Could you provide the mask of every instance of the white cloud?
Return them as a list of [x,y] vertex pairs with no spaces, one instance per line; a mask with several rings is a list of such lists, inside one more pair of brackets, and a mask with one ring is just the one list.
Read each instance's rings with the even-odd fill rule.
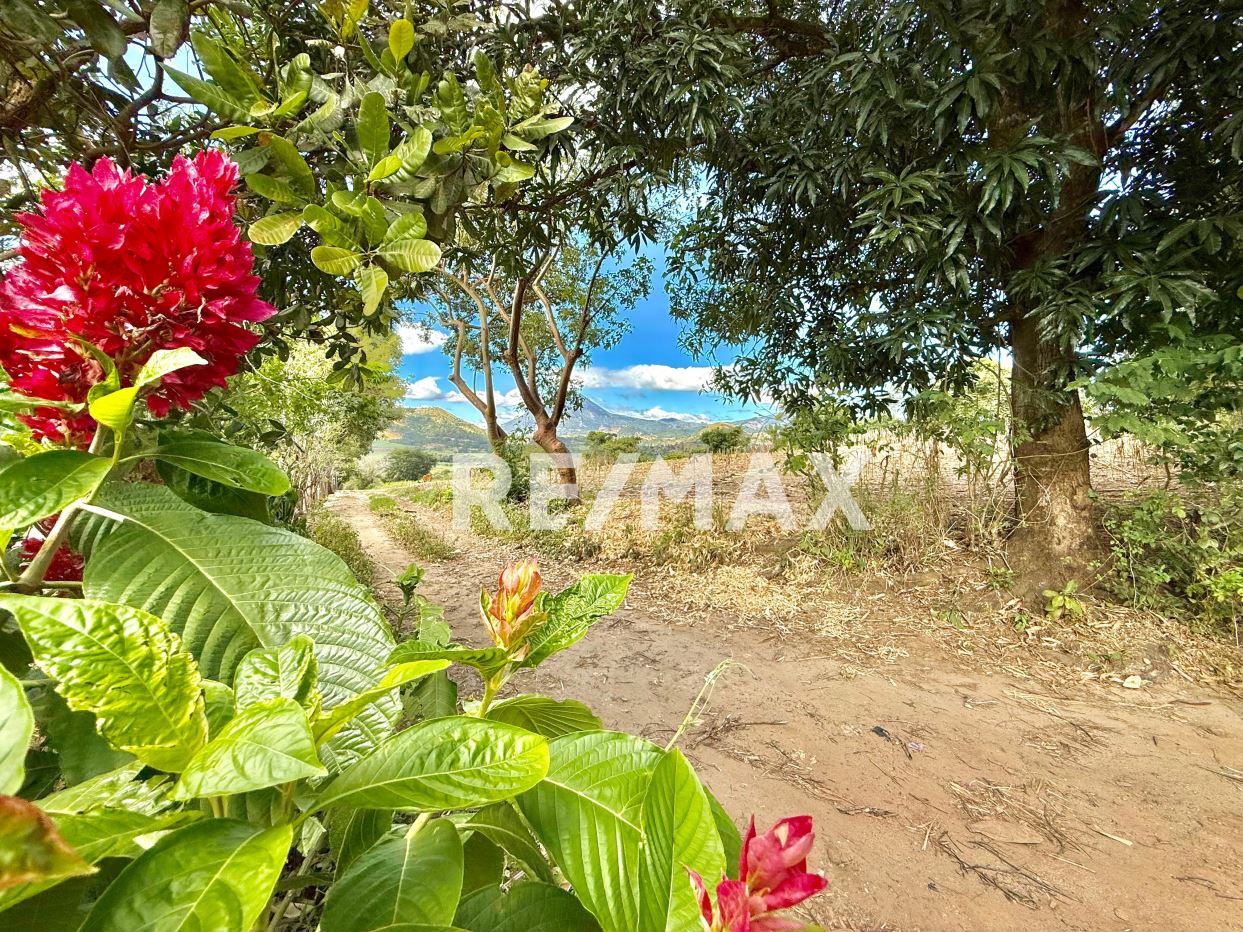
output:
[[644,419],[655,420],[672,419],[688,423],[701,424],[711,423],[713,419],[703,414],[668,410],[660,406],[654,406],[642,411],[629,411],[617,412]]
[[440,348],[448,338],[448,334],[419,325],[401,324],[397,329],[401,344],[402,355],[416,355],[431,352]]
[[657,364],[639,364],[620,369],[590,368],[584,371],[582,384],[586,388],[623,388],[662,391],[698,392],[710,387],[716,367],[704,366],[675,367]]
[[456,402],[466,401],[464,397],[457,391],[444,390],[440,389],[438,377],[427,376],[408,383],[405,397],[409,400],[418,401]]

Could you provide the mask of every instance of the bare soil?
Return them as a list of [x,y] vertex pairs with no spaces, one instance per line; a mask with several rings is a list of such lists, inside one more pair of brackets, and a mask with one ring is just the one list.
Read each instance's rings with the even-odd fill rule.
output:
[[[675,734],[715,667],[732,660],[679,743],[728,810],[740,818],[754,811],[761,827],[787,814],[813,814],[818,838],[812,861],[830,877],[830,891],[806,904],[801,917],[837,930],[1243,930],[1243,699],[1183,673],[1148,677],[1142,689],[1124,688],[1114,680],[1087,677],[1069,660],[1061,677],[1048,675],[1058,653],[1041,654],[1043,677],[1029,677],[986,651],[968,652],[961,641],[905,630],[885,631],[886,613],[868,615],[886,651],[843,653],[831,639],[805,637],[789,627],[740,624],[727,608],[713,610],[711,592],[684,611],[672,605],[660,573],[638,571],[626,607],[517,685],[520,689],[586,701],[609,726],[636,732],[664,745]],[[422,594],[442,605],[459,641],[479,644],[478,592],[493,585],[504,548],[467,532],[442,531],[459,551],[453,560],[428,564]],[[384,581],[404,569],[412,557],[391,541],[366,506],[366,493],[339,493],[329,506],[353,523]],[[846,589],[805,610],[828,617],[859,616],[861,592]],[[546,586],[557,589],[592,567],[544,560]],[[894,619],[927,609],[902,591],[884,591],[870,597],[889,604]],[[987,628],[973,632],[974,642],[1011,643]],[[407,505],[441,530],[444,519],[417,505]]]

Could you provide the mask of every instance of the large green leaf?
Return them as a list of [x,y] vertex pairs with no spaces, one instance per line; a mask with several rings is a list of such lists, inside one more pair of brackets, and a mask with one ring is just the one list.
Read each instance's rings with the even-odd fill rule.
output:
[[255,243],[262,245],[279,245],[285,243],[295,234],[302,223],[302,213],[297,211],[270,214],[257,220],[250,225],[247,232],[250,240]]
[[584,732],[557,738],[549,743],[551,762],[547,777],[532,790],[518,797],[517,804],[582,901],[606,930],[638,929],[639,852],[642,835],[640,811],[652,772],[664,757],[664,752],[650,743],[632,735],[610,732]]
[[[515,884],[505,893],[498,887],[485,888],[462,900],[454,924],[471,932],[592,932],[599,929],[599,925],[570,892],[548,883],[530,881]],[[686,929],[696,929],[699,925],[689,925]]]
[[440,261],[441,253],[439,246],[429,240],[404,237],[381,245],[378,251],[379,257],[404,271],[418,274],[433,270]]
[[57,682],[57,690],[73,709],[95,714],[99,729],[112,743],[158,769],[179,771],[205,743],[207,730],[200,675],[196,665],[179,640],[158,617],[127,605],[90,600],[0,596],[0,606],[14,614],[40,667]]
[[415,823],[403,831],[386,837],[363,854],[333,886],[325,902],[321,925],[322,932],[376,932],[401,928],[414,924],[449,925],[453,919],[463,884],[463,844],[453,823],[445,819],[437,819],[422,825]]
[[14,795],[20,789],[25,779],[25,756],[34,730],[34,716],[23,689],[18,680],[6,669],[0,667],[0,795]]
[[11,796],[0,796],[0,890],[23,884],[58,880],[77,875],[92,873],[93,869],[83,859],[61,836],[52,820],[33,803]]
[[379,306],[388,287],[389,278],[387,274],[381,267],[369,264],[361,267],[354,274],[363,298],[363,307],[364,315],[369,317],[373,315]]
[[356,125],[359,144],[370,165],[373,165],[389,152],[390,134],[389,118],[385,98],[381,93],[373,91],[364,96],[359,106]]
[[231,487],[271,496],[281,496],[290,489],[289,481],[285,473],[263,454],[247,448],[199,436],[187,437],[174,437],[166,440],[150,453],[153,458],[172,464],[191,473]]
[[326,245],[317,245],[311,251],[311,260],[321,270],[330,275],[349,275],[362,265],[363,257],[359,252],[341,247]]
[[24,527],[60,511],[73,502],[89,496],[105,478],[112,464],[106,458],[75,450],[55,450],[41,453],[13,462],[0,471],[0,528],[10,530]]
[[90,712],[73,710],[62,696],[52,686],[42,686],[29,690],[27,694],[33,708],[38,729],[45,739],[45,746],[54,751],[61,778],[71,787],[117,768],[134,760],[133,756],[114,747],[98,732],[96,715]]
[[213,80],[233,99],[243,104],[250,105],[260,98],[259,82],[250,70],[235,60],[222,45],[202,32],[195,32],[191,39],[193,47],[204,68]]
[[680,751],[674,748],[655,768],[642,806],[641,821],[644,837],[639,873],[640,929],[673,932],[695,927],[700,918],[700,909],[687,875],[688,868],[706,878],[720,878],[725,868],[724,853],[708,798],[693,770]]
[[338,808],[327,814],[327,825],[329,836],[329,846],[335,857],[337,874],[341,875],[367,850],[392,829],[394,813],[390,810]]
[[536,785],[548,770],[548,745],[543,738],[509,725],[458,716],[420,723],[397,734],[335,778],[325,790],[318,803],[319,807],[350,806],[428,811],[478,807],[507,799]]
[[489,720],[507,722],[550,739],[577,732],[599,730],[602,721],[583,703],[572,700],[558,700],[538,695],[522,695],[494,703],[487,711],[486,716]]
[[191,97],[225,119],[236,121],[246,120],[249,115],[247,109],[242,106],[218,85],[201,79],[172,67],[165,63],[160,63],[163,70]]
[[324,713],[313,725],[317,743],[329,740],[347,723],[360,713],[365,707],[379,700],[395,689],[448,667],[450,662],[441,660],[426,660],[399,664],[388,670],[375,686]]
[[485,836],[496,845],[501,848],[532,877],[552,882],[554,875],[538,845],[522,817],[510,803],[497,803],[474,812],[462,826]]
[[153,814],[167,807],[166,796],[171,784],[168,777],[162,775],[141,781],[135,779],[144,766],[141,762],[131,759],[128,763],[40,799],[38,804],[47,812],[74,814],[97,808],[120,808],[145,814]]
[[250,706],[224,725],[217,736],[190,761],[173,791],[173,798],[187,799],[238,794],[328,774],[319,761],[305,710],[290,698],[277,698]]
[[548,614],[548,620],[528,638],[532,649],[520,665],[524,667],[534,667],[551,655],[571,646],[584,636],[592,624],[620,608],[624,601],[632,575],[593,574],[584,576],[558,593],[541,600],[540,609]]
[[229,820],[201,821],[168,834],[126,868],[96,902],[80,932],[135,932],[146,929],[162,932],[205,932],[209,930],[250,930],[263,912],[285,862],[292,839],[292,827],[284,825],[268,829]]
[[[229,683],[242,657],[255,647],[282,645],[300,633],[314,641],[319,669],[319,689],[326,707],[336,706],[373,687],[381,660],[394,648],[391,633],[372,596],[353,576],[341,558],[304,537],[242,518],[202,513],[159,486],[133,485],[103,487],[98,500],[102,506],[125,517],[124,522],[92,521],[77,541],[88,556],[84,584],[87,595],[141,606],[160,615],[180,634],[207,677]],[[381,698],[355,720],[373,740],[387,734],[400,705],[394,698]]]
[[314,643],[310,637],[300,633],[285,643],[275,647],[258,648],[248,653],[239,664],[233,680],[235,707],[241,710],[257,702],[279,698],[291,699],[304,707],[309,707],[315,695],[318,667],[314,651]]
[[188,33],[190,16],[188,0],[158,0],[152,10],[149,20],[149,33],[152,52],[163,59],[171,58],[182,44]]
[[166,486],[185,502],[202,510],[218,514],[227,514],[249,518],[265,523],[271,523],[267,495],[229,487],[186,471],[170,463],[156,461],[156,470]]
[[397,664],[425,660],[444,660],[471,666],[478,670],[485,680],[491,678],[510,662],[507,652],[498,647],[482,648],[471,648],[454,645],[440,647],[417,640],[401,642],[388,657],[389,663]]

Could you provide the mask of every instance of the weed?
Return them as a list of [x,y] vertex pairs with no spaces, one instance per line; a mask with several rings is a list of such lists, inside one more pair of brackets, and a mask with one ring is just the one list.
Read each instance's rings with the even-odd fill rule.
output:
[[375,567],[365,552],[358,533],[348,521],[321,507],[313,511],[307,520],[307,536],[322,546],[338,555],[346,563],[357,578],[366,585],[371,586],[375,581]]

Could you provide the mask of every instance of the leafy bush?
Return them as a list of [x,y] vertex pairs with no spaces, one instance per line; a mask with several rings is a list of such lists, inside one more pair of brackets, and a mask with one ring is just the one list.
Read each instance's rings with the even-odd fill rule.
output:
[[699,435],[699,439],[707,448],[710,452],[724,454],[740,451],[747,447],[747,439],[742,427],[722,425],[717,425],[704,429]]
[[436,463],[436,458],[428,452],[412,447],[397,447],[388,453],[383,471],[385,480],[390,482],[417,481],[427,475]]
[[1243,594],[1238,585],[1243,565],[1243,489],[1231,485],[1218,490],[1202,486],[1191,490],[1130,493],[1106,505],[1105,526],[1111,541],[1113,563],[1108,581],[1117,595],[1138,606],[1183,613],[1207,627],[1234,632],[1243,606]]
[[638,452],[641,438],[637,436],[620,436],[614,433],[606,431],[591,431],[586,435],[587,449],[587,455],[599,459],[609,461],[615,460],[623,455],[634,454]]
[[333,552],[343,560],[356,578],[365,585],[370,586],[375,583],[375,567],[363,547],[358,533],[348,521],[320,506],[307,518],[307,530],[309,537],[321,546]]

